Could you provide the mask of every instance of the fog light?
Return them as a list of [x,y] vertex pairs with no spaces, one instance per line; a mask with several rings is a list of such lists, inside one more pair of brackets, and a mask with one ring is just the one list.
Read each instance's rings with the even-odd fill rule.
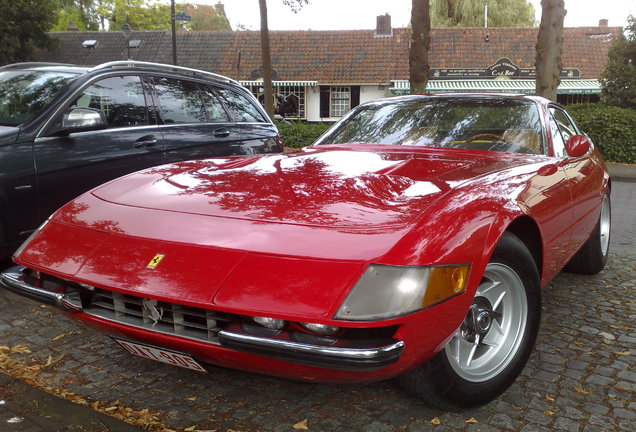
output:
[[279,319],[264,317],[252,317],[255,322],[264,327],[271,329],[280,330],[286,325],[286,321]]
[[335,326],[331,326],[322,324],[300,322],[299,324],[307,330],[314,333],[321,335],[333,335],[339,331],[339,327]]

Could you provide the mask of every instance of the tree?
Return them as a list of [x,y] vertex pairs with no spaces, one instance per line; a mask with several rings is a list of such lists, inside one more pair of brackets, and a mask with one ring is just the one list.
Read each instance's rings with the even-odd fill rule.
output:
[[57,12],[56,13],[57,21],[51,29],[51,31],[62,31],[67,29],[71,24],[81,30],[89,30],[94,31],[99,29],[99,16],[97,12],[98,4],[93,0],[55,0]]
[[4,3],[0,9],[0,47],[0,64],[5,64],[22,61],[28,58],[30,53],[34,47],[47,47],[51,41],[47,33],[55,21],[55,2],[51,0],[13,0]]
[[[261,23],[260,35],[261,41],[262,68],[263,72],[264,100],[264,107],[269,117],[273,119],[274,113],[272,86],[272,75],[270,46],[266,0],[259,0],[259,4]],[[282,0],[284,4],[290,7],[293,12],[297,12],[305,5],[309,3],[309,0]]]
[[608,56],[608,62],[604,71],[601,76],[602,102],[619,107],[626,108],[636,109],[636,18],[633,16],[629,16],[626,36],[616,40],[609,49]]
[[192,21],[189,24],[188,28],[193,31],[210,30],[232,30],[229,21],[220,8],[214,6],[202,5],[197,5],[195,6],[187,7],[186,12],[192,17]]
[[135,30],[164,30],[169,28],[171,23],[170,12],[170,7],[168,4],[156,3],[150,0],[110,0],[108,1],[98,0],[97,12],[102,18],[102,20],[108,20],[109,24],[109,29],[113,31],[119,31],[126,22]]
[[563,23],[566,12],[564,4],[564,0],[541,0],[542,10],[541,22],[537,38],[535,68],[536,66],[536,94],[555,101],[557,97],[557,88],[560,83],[560,75],[562,68]]
[[428,1],[412,0],[411,21],[411,40],[409,56],[410,80],[410,90],[411,94],[420,94],[425,92],[428,79],[429,66],[428,59],[428,53],[430,45],[430,29],[431,25],[429,11],[429,5]]
[[483,27],[485,23],[485,5],[488,4],[488,27],[531,27],[536,25],[534,8],[531,3],[526,0],[431,0],[430,9],[431,27]]

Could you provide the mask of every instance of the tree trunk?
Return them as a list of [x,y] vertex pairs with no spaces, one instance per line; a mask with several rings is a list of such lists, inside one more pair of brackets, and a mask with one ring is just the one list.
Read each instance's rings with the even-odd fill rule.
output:
[[536,94],[552,100],[556,101],[557,97],[557,88],[560,83],[560,76],[562,68],[562,54],[563,26],[564,18],[567,13],[564,6],[564,0],[541,0],[542,13],[536,48],[536,58],[535,62],[536,72]]
[[411,23],[411,40],[409,56],[410,78],[410,94],[420,94],[425,93],[428,79],[429,66],[428,59],[428,53],[430,45],[430,25],[429,0],[412,0]]
[[262,71],[263,76],[264,98],[264,107],[266,112],[272,120],[274,117],[274,110],[272,88],[272,75],[270,47],[268,24],[267,9],[266,0],[259,0],[261,23],[260,35],[261,39]]

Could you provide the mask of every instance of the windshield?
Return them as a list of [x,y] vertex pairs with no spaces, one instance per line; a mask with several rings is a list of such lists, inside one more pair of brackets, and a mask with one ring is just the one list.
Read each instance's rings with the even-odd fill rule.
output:
[[316,144],[329,144],[352,143],[420,146],[457,148],[539,154],[543,153],[542,131],[539,110],[534,102],[515,99],[475,98],[458,98],[441,99],[433,98],[426,99],[394,100],[384,100],[363,105],[351,112],[324,135]]
[[49,104],[53,99],[77,74],[63,72],[41,71],[10,70],[0,72],[0,125],[9,126],[17,126],[31,119]]

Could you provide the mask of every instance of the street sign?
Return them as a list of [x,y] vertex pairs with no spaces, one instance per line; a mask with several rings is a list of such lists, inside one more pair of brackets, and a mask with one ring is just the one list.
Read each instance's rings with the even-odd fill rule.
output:
[[192,17],[184,13],[174,14],[174,19],[177,21],[192,21]]

